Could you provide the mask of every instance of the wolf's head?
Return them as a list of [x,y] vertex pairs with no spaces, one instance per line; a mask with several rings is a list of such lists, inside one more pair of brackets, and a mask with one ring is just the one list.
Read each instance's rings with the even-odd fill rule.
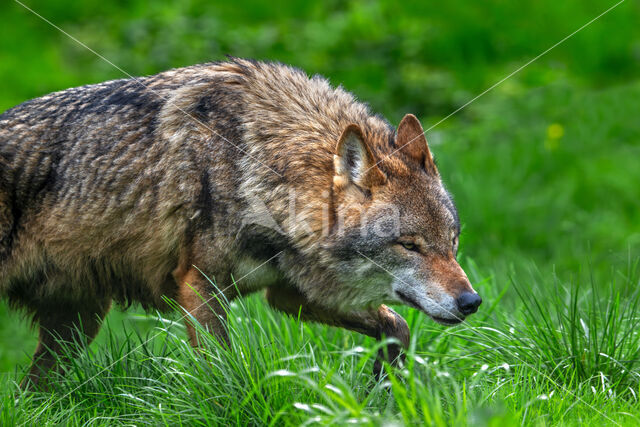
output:
[[406,115],[399,125],[393,143],[393,154],[384,156],[376,152],[376,143],[368,140],[359,125],[349,125],[344,131],[337,144],[334,160],[333,203],[335,215],[328,247],[333,254],[345,286],[350,288],[350,298],[358,299],[360,303],[373,305],[385,302],[400,302],[421,310],[438,322],[444,324],[455,324],[476,311],[481,301],[456,259],[460,226],[457,212],[451,197],[444,188],[420,124],[414,115]]

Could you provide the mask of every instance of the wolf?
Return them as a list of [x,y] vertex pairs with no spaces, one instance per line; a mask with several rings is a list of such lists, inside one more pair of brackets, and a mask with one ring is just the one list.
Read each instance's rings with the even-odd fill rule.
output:
[[[64,90],[19,104],[0,115],[0,292],[11,306],[26,311],[39,326],[39,342],[24,384],[37,387],[54,367],[62,341],[74,341],[80,328],[90,343],[113,302],[125,307],[137,302],[147,309],[169,310],[167,299],[175,301],[192,318],[225,343],[229,340],[225,323],[226,301],[264,289],[267,302],[276,309],[312,321],[349,329],[378,339],[395,338],[373,366],[379,376],[384,358],[395,360],[409,343],[409,329],[404,319],[385,304],[397,303],[416,308],[443,325],[458,324],[482,303],[456,259],[460,222],[451,196],[445,189],[418,119],[408,113],[395,128],[344,89],[332,87],[326,79],[280,63],[231,58],[225,61],[174,69],[147,77],[116,80]],[[192,346],[201,346],[198,330],[190,320],[186,326]]]

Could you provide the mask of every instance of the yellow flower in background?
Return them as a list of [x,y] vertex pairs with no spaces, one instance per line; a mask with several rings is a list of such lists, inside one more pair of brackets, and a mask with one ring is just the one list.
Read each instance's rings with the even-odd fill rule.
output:
[[547,138],[544,143],[545,148],[550,151],[555,151],[559,146],[559,140],[564,134],[564,130],[563,126],[557,123],[553,123],[547,127]]
[[564,130],[563,126],[557,123],[552,123],[554,124],[549,125],[547,129],[547,135],[549,139],[556,140],[561,138],[564,134]]

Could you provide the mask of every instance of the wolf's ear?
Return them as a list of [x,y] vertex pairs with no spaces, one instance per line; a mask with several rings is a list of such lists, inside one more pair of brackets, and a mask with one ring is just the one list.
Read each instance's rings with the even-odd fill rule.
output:
[[345,187],[351,184],[354,184],[363,189],[369,189],[376,185],[382,185],[386,180],[384,173],[379,169],[372,153],[365,141],[363,135],[361,128],[355,124],[350,124],[343,132],[336,146],[336,153],[334,156],[334,184],[338,187]]
[[397,130],[396,146],[403,152],[413,159],[424,165],[426,171],[437,176],[438,172],[426,140],[423,129],[418,119],[412,114],[407,114],[401,121]]

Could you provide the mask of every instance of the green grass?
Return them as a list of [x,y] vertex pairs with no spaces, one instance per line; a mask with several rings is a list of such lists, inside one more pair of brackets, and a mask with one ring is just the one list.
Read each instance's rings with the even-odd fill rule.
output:
[[[391,422],[434,425],[490,425],[551,423],[574,424],[640,423],[637,398],[640,387],[638,368],[638,268],[616,274],[619,283],[602,284],[589,281],[588,274],[568,284],[553,279],[549,293],[549,283],[532,273],[527,280],[513,285],[523,297],[522,312],[518,316],[500,309],[500,288],[490,279],[481,286],[489,305],[465,325],[448,330],[425,321],[422,315],[402,308],[414,333],[405,366],[390,370],[386,380],[376,384],[371,378],[371,365],[378,346],[371,339],[315,325],[306,325],[268,310],[258,296],[232,304],[229,315],[231,350],[225,349],[203,330],[199,331],[207,344],[204,352],[195,352],[184,339],[184,325],[161,317],[152,330],[142,334],[106,331],[104,344],[73,359],[63,376],[54,381],[54,392],[22,394],[11,385],[2,402],[2,425],[51,423],[90,424],[132,423],[154,425],[280,424],[323,423],[359,423],[379,425]],[[612,289],[604,298],[599,294],[602,286]]]
[[[390,370],[384,383],[374,384],[371,373],[378,342],[360,335],[315,324],[304,324],[270,310],[258,294],[230,306],[231,352],[203,333],[207,346],[204,354],[191,350],[178,314],[164,318],[135,310],[111,312],[96,342],[75,359],[51,392],[21,393],[16,385],[27,368],[37,335],[19,315],[0,303],[0,424],[141,425],[387,424],[468,425],[637,425],[640,421],[639,295],[640,273],[640,141],[638,60],[640,8],[629,0],[451,118],[438,121],[614,3],[545,0],[518,4],[496,0],[475,4],[461,0],[441,4],[420,2],[313,2],[293,0],[270,3],[246,0],[240,8],[235,3],[197,0],[182,2],[132,0],[128,2],[35,2],[27,4],[135,76],[177,66],[219,59],[225,54],[280,60],[323,75],[352,91],[395,124],[407,111],[419,115],[426,129],[439,122],[427,135],[445,182],[457,202],[463,224],[460,260],[484,300],[479,312],[463,324],[446,330],[412,309],[397,307],[409,323],[413,337],[404,367]],[[68,87],[124,76],[11,1],[0,4],[0,82],[0,109],[8,108],[28,98]]]

